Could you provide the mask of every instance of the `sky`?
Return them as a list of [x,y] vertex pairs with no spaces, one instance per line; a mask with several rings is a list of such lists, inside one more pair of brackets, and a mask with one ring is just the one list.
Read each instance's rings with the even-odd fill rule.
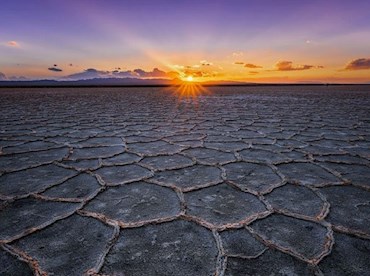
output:
[[0,80],[37,79],[56,79],[67,80],[103,77],[169,78],[192,79],[198,81],[209,81],[226,80],[268,83],[313,82],[370,83],[370,0],[264,0],[222,1],[126,0],[6,0],[0,2]]

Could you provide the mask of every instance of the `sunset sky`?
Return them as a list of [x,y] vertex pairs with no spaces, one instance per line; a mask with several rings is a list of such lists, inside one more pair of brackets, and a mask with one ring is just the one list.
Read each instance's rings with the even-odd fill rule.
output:
[[192,1],[165,1],[75,0],[56,1],[44,0],[5,0],[0,3],[0,80],[12,80],[21,78],[34,79],[80,79],[100,77],[178,78],[185,79],[190,76],[197,81],[230,80],[253,82],[315,82],[370,83],[370,0],[320,0],[300,1],[296,0]]

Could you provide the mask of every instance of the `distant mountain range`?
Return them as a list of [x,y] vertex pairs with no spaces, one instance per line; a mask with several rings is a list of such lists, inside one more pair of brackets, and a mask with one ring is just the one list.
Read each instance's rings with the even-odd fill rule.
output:
[[[151,79],[129,78],[93,78],[95,79],[75,80],[6,80],[0,81],[0,87],[80,87],[103,86],[167,86],[180,85],[186,83],[179,79],[157,79],[159,78]],[[261,84],[248,82],[228,81],[210,81],[206,82],[198,83],[205,86],[239,86],[252,85],[250,86],[259,85],[263,86],[270,85],[329,85],[327,84],[318,83],[310,82],[306,82],[287,84]]]
[[43,80],[9,81],[0,81],[0,87],[54,87],[77,86],[166,86],[173,85],[174,81],[166,79],[150,79],[128,78],[93,78],[95,79],[77,80]]

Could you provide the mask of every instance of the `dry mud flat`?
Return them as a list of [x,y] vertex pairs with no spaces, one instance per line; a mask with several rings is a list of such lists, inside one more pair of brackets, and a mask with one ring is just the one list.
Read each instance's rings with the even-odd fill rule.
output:
[[366,275],[370,272],[370,88],[366,86],[227,87],[211,88],[196,97],[182,93],[174,94],[170,88],[72,88],[0,89],[0,275],[7,275],[259,275]]

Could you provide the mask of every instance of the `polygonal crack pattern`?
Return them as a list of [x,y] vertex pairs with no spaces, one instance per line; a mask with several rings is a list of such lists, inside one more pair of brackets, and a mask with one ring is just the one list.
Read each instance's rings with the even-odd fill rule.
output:
[[273,208],[283,211],[311,217],[316,217],[320,215],[325,213],[324,207],[326,207],[323,200],[316,194],[311,190],[305,187],[300,186],[296,185],[292,185],[288,184],[288,185],[283,186],[276,189],[267,195],[266,196],[266,200],[270,203]]
[[117,242],[107,256],[102,272],[111,275],[116,275],[123,272],[128,275],[214,275],[216,268],[216,261],[218,253],[216,242],[213,237],[212,232],[192,222],[184,221],[177,221],[164,223],[157,225],[150,225],[140,228],[123,230],[118,238]]
[[14,239],[14,237],[22,236],[36,230],[40,227],[42,227],[66,216],[66,214],[71,213],[78,208],[79,204],[73,203],[65,203],[32,199],[27,198],[12,202],[3,209],[0,213],[1,222],[0,227],[0,241],[5,241]]
[[113,227],[109,227],[98,221],[91,218],[81,217],[76,214],[64,220],[60,221],[45,229],[30,235],[13,243],[13,246],[22,250],[35,259],[38,260],[41,270],[53,275],[81,275],[96,266],[100,258],[102,258],[109,241],[113,235]]
[[231,256],[243,258],[256,258],[264,252],[268,248],[253,237],[247,230],[242,228],[243,229],[237,229],[227,230],[220,233],[224,251],[227,256],[231,257]]
[[34,275],[33,272],[27,263],[23,262],[4,250],[0,249],[0,275],[6,275],[23,276]]
[[114,166],[104,167],[97,170],[96,174],[100,176],[104,182],[108,185],[118,185],[131,182],[140,180],[151,176],[151,172],[143,167],[133,164],[134,165],[118,166]]
[[370,241],[338,233],[334,233],[335,243],[331,255],[326,257],[321,263],[320,266],[321,269],[324,274],[333,276],[338,275],[365,275],[369,273],[370,269],[370,264],[369,260],[370,252]]
[[174,217],[180,213],[180,202],[178,197],[174,191],[168,188],[142,182],[138,182],[118,187],[110,188],[97,196],[96,198],[89,202],[85,209],[90,212],[98,213],[112,219],[117,220],[123,223],[133,223],[149,221],[154,221],[163,218]]
[[17,172],[10,173],[3,175],[0,179],[0,194],[11,197],[28,195],[29,193],[33,193],[42,191],[56,184],[64,181],[70,177],[74,176],[76,172],[72,170],[59,167],[55,165],[46,165],[21,171]]
[[327,220],[333,224],[333,226],[349,232],[353,231],[357,231],[367,236],[370,236],[370,191],[365,191],[355,187],[349,186],[342,187],[337,186],[333,187],[325,187],[320,190],[326,197],[331,206],[331,210],[327,218]]
[[9,275],[282,275],[369,275],[370,208],[370,98],[368,88],[327,86],[302,87],[298,88],[262,87],[208,87],[209,93],[192,98],[179,96],[161,88],[112,88],[0,89],[0,274]]
[[257,193],[261,193],[266,192],[279,185],[282,181],[280,177],[267,165],[250,163],[244,162],[238,162],[225,165],[224,167],[226,171],[226,178],[230,181],[236,185],[241,189],[248,191]]
[[297,219],[280,215],[271,215],[271,216],[253,223],[250,227],[265,240],[267,240],[272,244],[284,251],[289,252],[299,258],[309,260],[313,260],[317,259],[327,250],[326,246],[328,230],[324,227],[318,224],[311,222]]
[[314,271],[307,264],[279,251],[270,249],[257,258],[248,259],[231,257],[227,258],[227,264],[225,274],[227,276],[252,275],[315,275]]
[[311,186],[319,186],[325,184],[338,182],[342,181],[334,175],[325,170],[317,165],[309,163],[290,163],[288,164],[283,164],[278,166],[279,170],[288,177],[290,181],[304,185]]
[[267,211],[263,203],[258,200],[258,198],[250,194],[239,191],[225,184],[220,184],[222,185],[215,186],[192,192],[186,193],[185,198],[187,205],[188,214],[201,219],[213,225],[213,227],[224,227],[231,224],[238,224],[242,221],[245,223],[256,218]]
[[169,170],[157,173],[149,180],[153,182],[171,187],[175,187],[181,189],[185,191],[188,190],[205,187],[222,182],[221,175],[221,170],[217,167],[201,165],[196,165],[175,170]]

